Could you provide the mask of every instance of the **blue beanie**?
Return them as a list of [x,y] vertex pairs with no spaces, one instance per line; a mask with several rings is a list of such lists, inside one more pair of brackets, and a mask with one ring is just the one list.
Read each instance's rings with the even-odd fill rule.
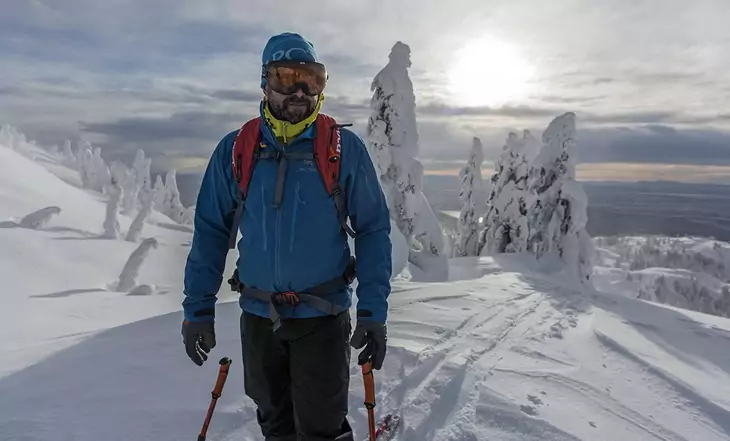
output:
[[272,61],[284,60],[303,61],[318,62],[316,53],[312,44],[297,33],[292,33],[286,32],[274,36],[269,39],[262,53],[262,70],[261,87],[264,88],[266,83],[266,66]]

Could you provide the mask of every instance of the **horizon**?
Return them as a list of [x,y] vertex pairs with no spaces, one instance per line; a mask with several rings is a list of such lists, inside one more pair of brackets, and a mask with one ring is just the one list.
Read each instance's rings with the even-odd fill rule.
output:
[[[289,13],[292,2],[247,6],[244,14],[241,1],[225,0],[213,5],[187,1],[172,3],[168,0],[101,5],[89,0],[69,0],[60,6],[37,0],[7,6],[0,20],[0,66],[5,74],[0,80],[0,123],[16,126],[31,139],[46,145],[85,139],[102,148],[106,158],[130,161],[138,147],[153,158],[155,170],[202,171],[218,140],[257,113],[261,92],[258,86],[261,50],[269,36],[284,31],[299,32],[312,43],[331,74],[323,110],[354,124],[353,129],[363,137],[369,111],[370,81],[387,62],[391,48],[398,40],[410,45],[412,66],[409,71],[416,95],[420,153],[429,173],[456,173],[452,163],[465,162],[473,135],[482,138],[487,160],[496,160],[508,133],[529,129],[537,138],[551,119],[566,111],[576,112],[578,123],[577,156],[580,179],[605,181],[666,180],[681,182],[730,183],[730,114],[724,104],[730,100],[730,60],[721,56],[730,39],[730,30],[722,22],[730,11],[728,2],[710,0],[687,7],[682,1],[663,1],[658,9],[649,2],[638,5],[626,0],[588,7],[572,1],[552,6],[533,0],[516,5],[461,0],[456,4],[384,3],[347,5],[321,0],[306,10]],[[410,26],[401,26],[407,15]]]

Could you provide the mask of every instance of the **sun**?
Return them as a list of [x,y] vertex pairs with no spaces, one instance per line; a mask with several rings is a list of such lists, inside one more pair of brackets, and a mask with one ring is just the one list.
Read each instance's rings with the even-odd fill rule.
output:
[[533,75],[533,68],[516,47],[491,37],[485,37],[471,41],[455,53],[454,60],[448,74],[448,88],[452,95],[459,105],[466,106],[499,106],[511,101],[526,97],[528,93],[529,81]]

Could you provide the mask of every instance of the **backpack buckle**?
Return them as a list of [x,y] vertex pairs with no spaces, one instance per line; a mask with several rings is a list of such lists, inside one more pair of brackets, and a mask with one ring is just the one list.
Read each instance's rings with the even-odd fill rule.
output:
[[274,302],[280,305],[297,306],[300,302],[300,298],[295,292],[291,291],[286,291],[288,292],[277,293],[273,295]]
[[243,284],[241,283],[239,278],[238,275],[238,271],[239,270],[235,269],[232,275],[227,281],[232,291],[237,292],[241,292],[243,288]]

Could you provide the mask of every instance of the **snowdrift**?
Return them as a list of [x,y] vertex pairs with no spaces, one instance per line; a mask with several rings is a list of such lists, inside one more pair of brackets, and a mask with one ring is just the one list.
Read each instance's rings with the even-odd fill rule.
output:
[[[397,410],[403,418],[398,441],[535,440],[728,440],[730,428],[730,320],[629,298],[575,287],[558,274],[559,267],[523,254],[450,260],[449,283],[394,282],[390,305],[388,355],[383,370],[376,372],[376,413]],[[106,201],[99,195],[80,190],[58,178],[63,173],[57,164],[39,163],[0,146],[0,220],[16,222],[28,213],[50,205],[62,209],[37,230],[8,224],[0,230],[0,278],[3,282],[0,354],[0,439],[35,441],[193,440],[200,429],[218,368],[214,362],[197,368],[185,356],[180,335],[182,274],[191,232],[149,224],[142,235],[155,241],[134,279],[144,287],[127,294],[112,289],[137,244],[101,238]],[[219,401],[208,440],[260,440],[253,403],[244,395],[236,298],[223,286],[217,310],[218,343],[210,359],[227,356],[235,360],[223,395]],[[350,417],[359,439],[367,433],[360,368],[352,363]],[[123,233],[132,220],[122,214],[119,219]]]

